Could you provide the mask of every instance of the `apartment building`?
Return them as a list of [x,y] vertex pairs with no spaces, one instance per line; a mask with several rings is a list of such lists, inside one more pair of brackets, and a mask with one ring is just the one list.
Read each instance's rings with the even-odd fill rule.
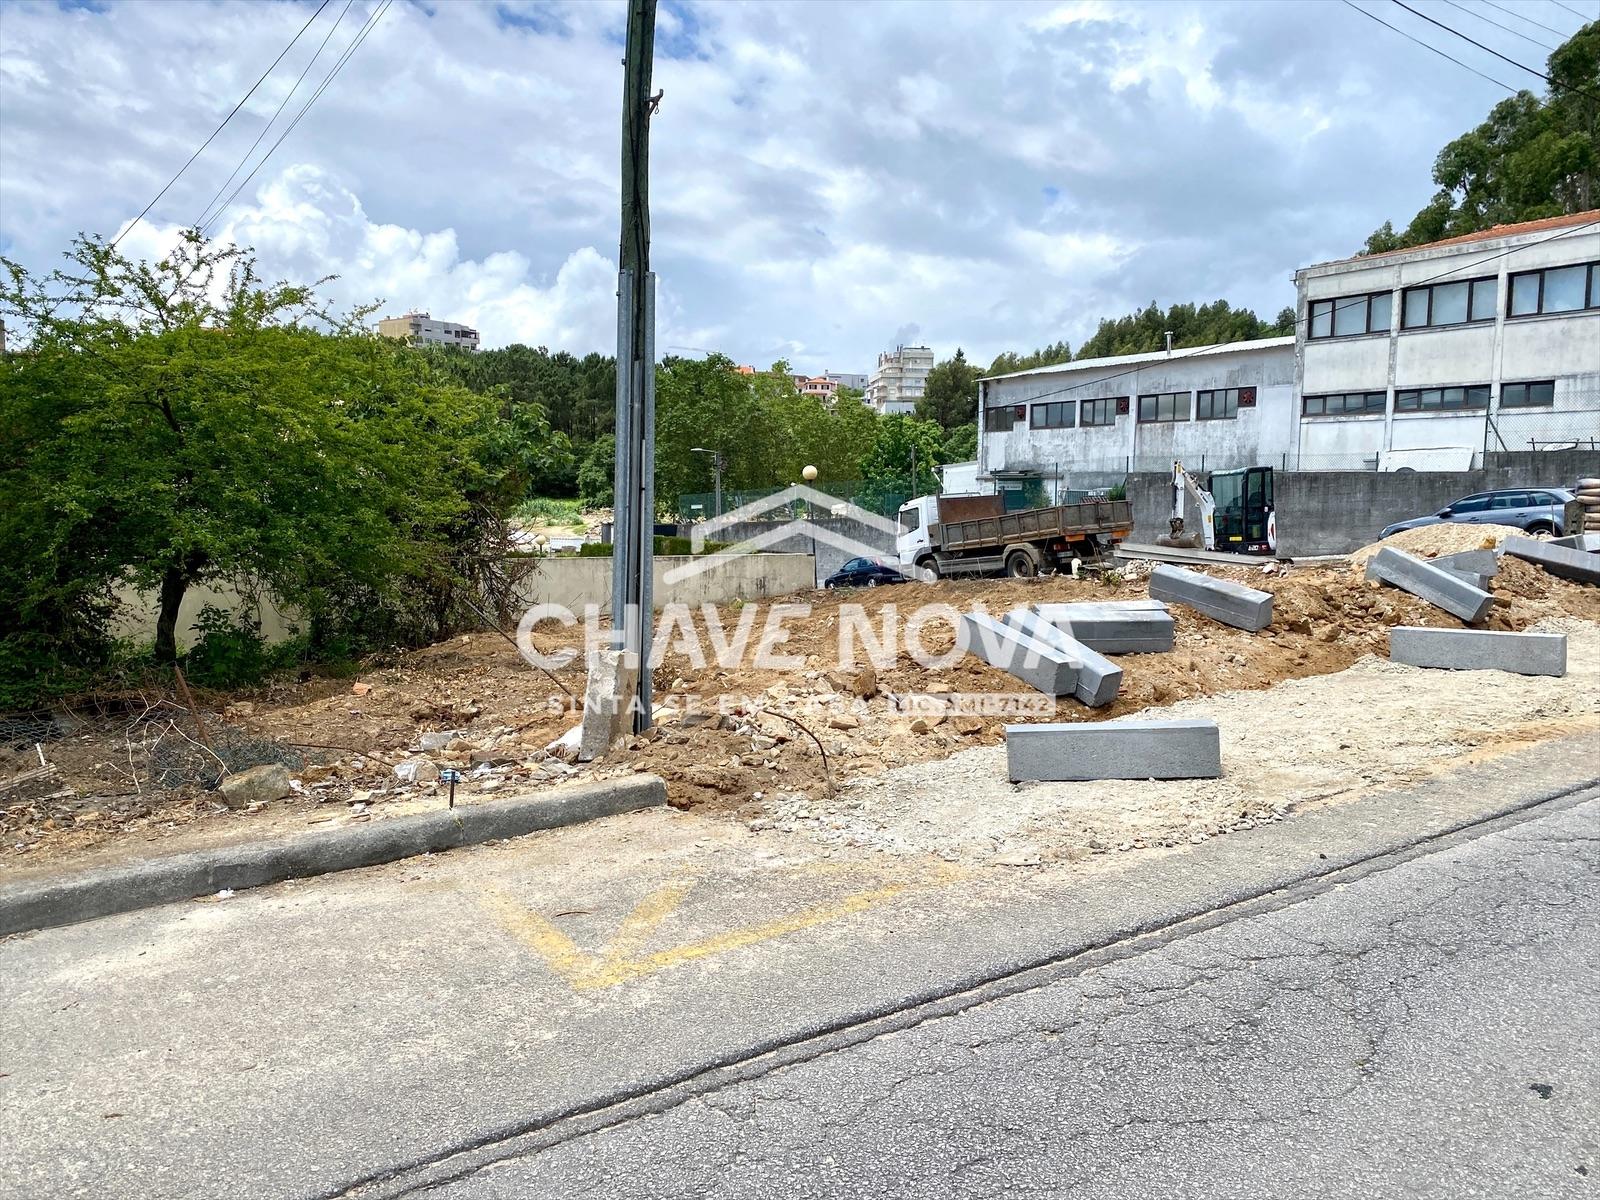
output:
[[462,324],[432,319],[430,313],[423,311],[412,311],[398,317],[383,318],[377,323],[380,336],[401,339],[414,346],[431,345],[444,345],[475,352],[479,346],[479,333],[474,329]]
[[925,393],[926,379],[934,364],[934,352],[927,346],[898,346],[892,351],[880,353],[876,368],[869,379],[865,394],[866,402],[881,414],[911,413]]

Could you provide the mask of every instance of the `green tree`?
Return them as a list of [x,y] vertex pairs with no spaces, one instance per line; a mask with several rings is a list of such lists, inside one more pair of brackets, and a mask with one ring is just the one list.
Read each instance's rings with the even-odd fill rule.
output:
[[1484,230],[1492,226],[1590,210],[1600,203],[1600,22],[1590,22],[1549,55],[1545,72],[1552,82],[1543,99],[1526,90],[1497,103],[1483,123],[1445,145],[1435,160],[1432,177],[1439,190],[1399,233],[1388,220],[1367,239],[1364,253],[1378,253]]
[[1226,301],[1220,299],[1209,304],[1177,303],[1164,310],[1153,302],[1143,310],[1115,319],[1102,319],[1094,335],[1082,344],[1076,356],[1078,360],[1158,351],[1164,348],[1166,334],[1171,331],[1175,349],[1248,340],[1275,335],[1275,328],[1264,323],[1249,309],[1235,309]]
[[948,432],[941,449],[941,463],[965,462],[973,460],[977,457],[978,428],[975,422],[953,428]]
[[948,430],[973,421],[976,414],[978,369],[967,362],[962,349],[958,348],[953,358],[936,364],[927,377],[923,396],[917,403],[915,412],[918,419],[933,422]]
[[995,358],[987,374],[992,375],[1005,374],[1068,362],[1073,358],[1070,344],[1062,340],[1024,355],[1011,351],[1003,352]]
[[597,439],[591,446],[578,470],[576,479],[578,498],[585,507],[611,507],[614,503],[614,493],[616,440],[614,434],[608,433]]
[[945,435],[939,424],[904,414],[890,414],[879,419],[873,445],[861,463],[862,503],[878,512],[893,512],[906,498],[938,492],[936,467],[942,462],[942,442]]
[[[49,642],[90,652],[118,585],[128,582],[157,594],[156,656],[174,662],[178,608],[190,587],[211,581],[257,582],[318,620],[349,596],[391,597],[408,578],[436,591],[453,572],[451,535],[473,524],[474,503],[490,506],[519,485],[517,455],[509,455],[491,403],[437,378],[420,355],[357,331],[362,312],[334,323],[333,334],[318,333],[309,323],[331,321],[312,287],[261,281],[247,252],[212,246],[192,230],[155,265],[131,262],[100,238],[78,238],[65,268],[38,279],[8,259],[0,303],[27,347],[5,358],[0,413],[8,450],[0,466],[0,662],[13,669]],[[91,624],[73,629],[70,605],[87,604]]]

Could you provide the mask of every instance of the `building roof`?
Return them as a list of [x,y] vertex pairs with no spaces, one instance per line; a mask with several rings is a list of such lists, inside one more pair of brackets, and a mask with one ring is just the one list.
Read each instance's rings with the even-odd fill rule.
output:
[[1487,229],[1408,247],[1364,255],[1357,255],[1316,264],[1312,267],[1327,266],[1353,262],[1369,262],[1400,254],[1405,254],[1442,247],[1490,240],[1503,237],[1530,234],[1593,223],[1600,224],[1600,208],[1586,211],[1521,222],[1495,225]]
[[1134,366],[1145,363],[1292,347],[1296,339],[1292,334],[1277,337],[1240,341],[1200,347],[1175,348],[1170,354],[1164,350],[1130,355],[1112,356],[1055,364],[1006,374],[983,376],[983,380],[998,380],[1041,375],[1066,373],[1084,369],[1097,369],[1114,366]]

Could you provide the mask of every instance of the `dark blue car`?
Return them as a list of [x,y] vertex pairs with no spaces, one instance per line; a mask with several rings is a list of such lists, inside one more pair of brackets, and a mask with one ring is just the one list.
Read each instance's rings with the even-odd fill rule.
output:
[[880,560],[863,557],[851,558],[824,581],[824,588],[864,586],[868,587],[905,582],[906,578],[897,567]]

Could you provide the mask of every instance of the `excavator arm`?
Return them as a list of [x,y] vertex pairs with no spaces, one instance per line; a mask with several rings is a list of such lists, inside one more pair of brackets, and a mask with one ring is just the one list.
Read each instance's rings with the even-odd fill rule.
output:
[[[1183,466],[1181,461],[1174,460],[1172,481],[1173,501],[1169,534],[1157,536],[1156,544],[1170,547],[1215,550],[1214,514],[1215,504],[1213,497]],[[1192,499],[1196,512],[1198,529],[1193,532],[1186,532],[1185,508],[1187,499]]]

